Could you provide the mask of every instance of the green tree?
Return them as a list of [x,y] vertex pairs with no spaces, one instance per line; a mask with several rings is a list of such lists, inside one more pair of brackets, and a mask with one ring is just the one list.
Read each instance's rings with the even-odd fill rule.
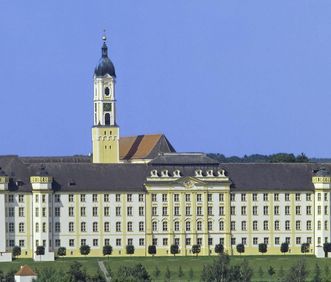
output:
[[[76,281],[82,282],[86,282],[87,280],[87,276],[86,271],[82,269],[82,264],[76,261],[74,261],[71,265],[70,263],[69,269],[66,273],[68,281],[69,282],[78,282]],[[61,279],[60,281],[62,281]]]
[[126,248],[126,254],[130,255],[134,254],[135,250],[134,246],[132,245],[127,245]]
[[68,281],[68,279],[66,276],[65,278],[65,274],[59,270],[57,270],[54,268],[43,268],[40,272],[39,270],[38,275],[37,279],[34,280],[34,282],[53,282],[64,281]]
[[156,253],[156,246],[155,245],[152,245],[148,246],[148,253],[152,255],[153,257]]
[[132,266],[128,266],[124,265],[120,266],[115,277],[114,281],[117,282],[131,282],[135,281],[140,282],[145,282],[151,281],[150,275],[149,274],[146,269],[143,265],[139,263]]
[[224,246],[221,244],[216,244],[215,247],[215,253],[219,254],[223,254],[224,252]]
[[238,244],[236,247],[237,252],[241,254],[240,255],[245,252],[245,248],[244,244]]
[[309,158],[303,153],[300,153],[302,154],[296,156],[296,162],[303,163],[307,163],[309,162]]
[[241,270],[240,268],[241,274],[241,281],[243,282],[247,282],[251,281],[251,279],[253,275],[253,271],[251,267],[250,267],[248,262],[245,258],[241,264]]
[[14,246],[12,250],[12,255],[15,259],[16,257],[21,255],[21,247],[17,246]]
[[103,254],[104,256],[108,256],[108,260],[109,258],[109,257],[112,253],[113,249],[111,245],[106,245],[104,246],[103,247]]
[[36,255],[40,257],[40,261],[41,260],[41,256],[45,254],[45,247],[43,246],[37,246],[36,251],[35,250]]
[[171,255],[172,253],[174,256],[179,253],[179,248],[177,244],[172,244],[170,248]]
[[178,273],[178,277],[181,278],[184,276],[184,273],[182,269],[181,265],[179,265]]
[[275,271],[273,267],[271,265],[268,269],[268,273],[271,278],[275,273]]
[[260,278],[263,278],[264,274],[262,267],[260,266],[258,270],[258,274]]
[[322,282],[322,279],[321,272],[320,268],[316,262],[313,274],[313,277],[312,282]]
[[201,250],[200,245],[196,244],[192,246],[192,253],[196,255],[197,257],[198,255],[199,254]]
[[308,243],[303,243],[301,246],[301,252],[305,254],[309,252],[310,246],[310,244]]
[[155,278],[158,278],[159,277],[161,272],[159,268],[157,267],[159,266],[155,266],[154,275]]
[[66,248],[64,247],[59,247],[59,248],[57,252],[58,256],[66,256]]
[[283,267],[284,266],[281,266],[278,272],[278,276],[282,282],[282,280],[285,274]]
[[166,281],[170,281],[171,277],[171,273],[169,268],[167,265],[165,273],[165,277]]
[[294,163],[296,162],[296,158],[295,158],[294,154],[281,153],[277,153],[270,156],[271,162],[274,163]]
[[327,257],[329,252],[331,252],[331,243],[324,243],[323,246],[324,254],[325,252],[325,257]]
[[287,242],[283,242],[285,243],[282,243],[280,248],[281,254],[282,252],[285,256],[285,252],[286,254],[289,250],[289,246]]
[[90,246],[88,245],[82,245],[80,248],[80,254],[86,256],[90,253]]
[[325,264],[324,272],[326,280],[329,276],[330,274],[330,269],[328,263],[326,266]]
[[5,282],[15,282],[15,275],[16,271],[15,270],[11,270],[5,274],[4,279]]
[[301,282],[305,281],[308,275],[308,272],[306,268],[305,262],[302,260],[298,260],[290,269],[285,279],[286,281],[297,282]]
[[258,249],[261,254],[263,254],[267,252],[267,245],[265,243],[261,243],[258,245]]
[[190,281],[192,281],[194,276],[194,272],[192,268],[190,268],[188,274]]

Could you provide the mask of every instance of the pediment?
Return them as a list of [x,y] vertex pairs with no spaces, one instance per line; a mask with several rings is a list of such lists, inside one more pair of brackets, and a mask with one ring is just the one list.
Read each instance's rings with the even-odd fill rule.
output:
[[186,188],[191,189],[195,187],[195,186],[199,186],[207,184],[205,182],[193,177],[183,177],[185,178],[181,178],[175,181],[175,183],[180,185]]

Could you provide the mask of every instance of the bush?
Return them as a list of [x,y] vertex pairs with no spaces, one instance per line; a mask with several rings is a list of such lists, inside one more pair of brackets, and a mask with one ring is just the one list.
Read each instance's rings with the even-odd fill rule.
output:
[[135,250],[134,246],[132,245],[127,245],[126,248],[126,254],[130,255],[134,254]]
[[309,243],[303,243],[301,246],[301,252],[304,253],[304,254],[309,252],[310,247]]
[[16,257],[21,255],[21,247],[17,246],[14,246],[12,250],[12,255],[15,259]]
[[45,254],[45,247],[43,246],[37,246],[35,254],[40,256]]
[[88,245],[82,245],[80,248],[80,253],[81,255],[85,255],[85,256],[89,254],[90,252],[90,246]]
[[59,248],[57,252],[58,256],[66,256],[66,248],[64,247],[59,247]]
[[286,253],[289,251],[289,247],[288,243],[284,242],[286,243],[282,243],[280,249],[281,253],[285,254]]
[[106,246],[103,246],[103,254],[104,256],[108,255],[108,256],[112,254],[113,249],[112,246],[108,245],[104,245]]
[[245,252],[245,248],[244,244],[238,244],[236,247],[237,252],[241,254]]
[[156,246],[155,245],[152,245],[148,246],[148,252],[149,254],[154,256],[156,253]]
[[171,244],[170,250],[171,254],[175,255],[174,256],[179,253],[179,249],[178,245],[174,244],[172,246]]
[[151,280],[150,276],[145,267],[141,264],[135,264],[137,265],[129,266],[120,266],[115,277],[114,281],[120,282],[133,281],[142,281],[147,282],[151,281]]
[[215,247],[215,253],[219,254],[223,254],[224,252],[224,246],[221,244],[216,244]]
[[196,245],[198,244],[192,246],[192,252],[194,255],[195,253],[197,257],[198,255],[199,254],[201,250],[200,245]]
[[264,243],[260,243],[258,246],[259,252],[262,253],[262,254],[267,252],[267,245]]

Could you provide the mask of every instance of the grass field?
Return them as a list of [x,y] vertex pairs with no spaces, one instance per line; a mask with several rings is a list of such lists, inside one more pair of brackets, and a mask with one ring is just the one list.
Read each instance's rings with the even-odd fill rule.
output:
[[[171,281],[199,281],[202,269],[204,264],[211,263],[215,257],[139,257],[134,257],[112,258],[110,255],[109,259],[105,258],[94,258],[90,257],[77,259],[83,266],[89,274],[95,274],[98,270],[97,260],[101,260],[105,262],[106,267],[116,274],[120,265],[132,265],[139,262],[143,264],[150,274],[154,281],[164,281],[167,266],[171,272]],[[331,281],[331,259],[317,259],[313,256],[264,256],[235,256],[231,257],[231,264],[240,264],[245,258],[253,270],[253,281],[279,281],[279,270],[282,266],[285,274],[295,262],[300,259],[304,259],[306,263],[307,267],[312,275],[316,263],[320,266],[322,277],[326,278],[326,267],[329,267],[329,281]],[[71,258],[62,258],[54,262],[34,262],[28,259],[19,259],[9,263],[0,263],[0,270],[6,272],[13,269],[18,270],[21,264],[28,264],[35,270],[42,269],[46,267],[59,269],[60,267],[64,272],[68,269],[70,262],[76,260]],[[272,277],[266,272],[271,265],[276,272]],[[184,273],[182,278],[178,278],[178,271],[180,265]],[[160,275],[156,278],[154,275],[157,266],[160,271]],[[191,268],[193,272],[193,280],[188,276]],[[263,271],[263,276],[260,275],[259,271],[260,267]]]

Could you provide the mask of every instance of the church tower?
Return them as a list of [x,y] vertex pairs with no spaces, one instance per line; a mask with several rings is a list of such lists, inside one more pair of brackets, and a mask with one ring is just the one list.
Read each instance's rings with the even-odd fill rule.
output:
[[115,91],[116,75],[114,66],[108,56],[108,48],[106,42],[106,36],[103,36],[102,56],[94,72],[94,124],[92,130],[93,154],[93,163],[119,163],[119,128],[116,122],[116,108]]

